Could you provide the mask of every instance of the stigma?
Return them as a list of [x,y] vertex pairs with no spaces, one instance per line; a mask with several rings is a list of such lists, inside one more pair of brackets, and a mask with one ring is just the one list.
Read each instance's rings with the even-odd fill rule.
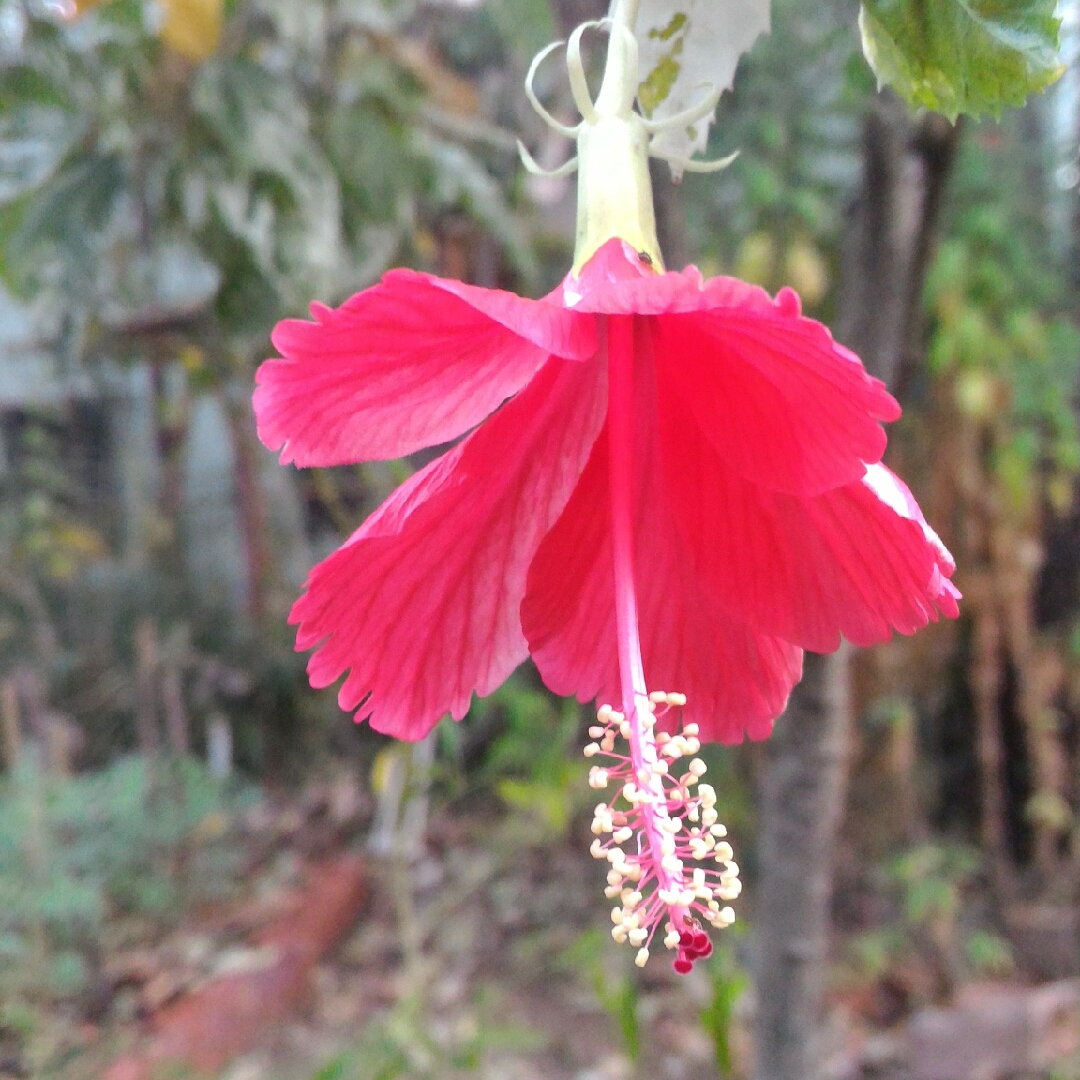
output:
[[589,783],[595,790],[613,790],[611,801],[598,804],[594,810],[592,856],[609,864],[605,897],[617,901],[611,912],[613,939],[637,948],[636,965],[645,966],[658,931],[666,948],[677,953],[673,967],[680,974],[689,973],[695,960],[708,958],[713,948],[703,923],[720,930],[734,923],[735,912],[726,902],[738,898],[742,887],[725,826],[718,821],[715,790],[701,779],[708,769],[696,754],[700,748],[697,724],[688,724],[675,734],[656,730],[658,720],[686,703],[683,694],[656,691],[648,696],[649,709],[642,709],[636,752],[631,751],[631,721],[607,704],[600,707],[584,753],[588,759],[600,759],[590,768]]

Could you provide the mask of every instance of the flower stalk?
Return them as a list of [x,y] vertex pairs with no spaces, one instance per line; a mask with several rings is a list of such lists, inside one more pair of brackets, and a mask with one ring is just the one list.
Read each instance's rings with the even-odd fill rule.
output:
[[[601,88],[594,105],[588,102],[587,91],[574,94],[584,119],[577,133],[578,159],[578,194],[574,271],[575,275],[605,242],[616,236],[626,241],[657,270],[664,268],[657,237],[648,159],[649,136],[643,120],[633,109],[638,83],[638,47],[631,28],[617,18],[611,22],[606,64]],[[580,54],[580,32],[586,27],[579,27],[572,36],[567,55],[572,87],[577,80],[584,86],[584,74]]]
[[[617,0],[608,19],[584,23],[575,29],[568,40],[566,61],[571,93],[583,120],[573,128],[559,122],[546,111],[534,93],[532,83],[540,63],[562,43],[556,42],[536,55],[526,77],[525,90],[535,110],[552,130],[577,141],[578,154],[554,171],[542,170],[519,140],[519,153],[527,170],[537,175],[562,176],[578,171],[577,224],[573,276],[577,276],[594,254],[609,240],[617,238],[631,244],[644,262],[662,273],[663,263],[657,239],[648,157],[662,157],[680,171],[717,171],[729,165],[737,155],[705,162],[672,157],[658,150],[653,136],[693,124],[714,111],[721,91],[711,86],[700,104],[661,120],[647,121],[633,109],[639,86],[638,44],[634,35],[640,0]],[[601,88],[595,102],[591,98],[581,56],[581,37],[589,28],[605,28],[610,33]]]

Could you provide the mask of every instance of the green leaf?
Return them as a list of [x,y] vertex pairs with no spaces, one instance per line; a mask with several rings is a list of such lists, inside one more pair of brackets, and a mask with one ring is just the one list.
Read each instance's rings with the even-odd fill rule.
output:
[[860,19],[864,52],[881,85],[890,85],[914,106],[925,106],[955,120],[958,114],[999,116],[1005,107],[1022,105],[1029,94],[1045,89],[1065,71],[1058,57],[1059,21],[1053,15],[1056,0],[863,0]]
[[8,203],[45,182],[55,171],[84,130],[84,124],[78,116],[59,108],[27,102],[0,113],[0,205]]

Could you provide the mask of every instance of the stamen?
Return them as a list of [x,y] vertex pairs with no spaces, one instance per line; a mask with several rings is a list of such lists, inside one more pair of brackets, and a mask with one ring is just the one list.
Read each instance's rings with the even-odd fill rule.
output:
[[[618,901],[611,913],[613,939],[638,949],[634,963],[644,967],[656,928],[664,925],[663,944],[677,953],[673,968],[683,975],[712,952],[712,944],[702,928],[702,921],[720,930],[735,920],[733,908],[719,903],[737,898],[742,887],[729,843],[714,839],[727,833],[716,821],[716,791],[708,784],[699,782],[691,795],[691,784],[706,773],[706,765],[695,757],[682,777],[671,776],[656,748],[698,744],[696,724],[687,725],[676,736],[653,735],[651,726],[644,725],[639,737],[641,760],[654,759],[643,780],[630,754],[615,754],[615,737],[627,723],[621,714],[605,704],[597,713],[600,725],[589,728],[590,737],[601,740],[586,747],[586,757],[603,753],[609,760],[591,769],[590,784],[599,772],[617,792],[610,802],[598,804],[594,810],[592,856],[609,863],[605,896]],[[684,695],[653,692],[647,698],[657,709],[657,718],[686,703]],[[704,821],[707,815],[713,820],[703,829],[688,823]]]

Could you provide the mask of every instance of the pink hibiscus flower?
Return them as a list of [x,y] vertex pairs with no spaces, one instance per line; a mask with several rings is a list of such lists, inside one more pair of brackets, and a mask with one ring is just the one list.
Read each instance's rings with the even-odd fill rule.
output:
[[[395,457],[460,438],[456,445],[404,483],[335,553],[313,569],[292,614],[313,687],[326,687],[348,672],[338,696],[341,707],[397,738],[420,739],[447,713],[463,718],[474,694],[490,694],[531,654],[544,682],[556,693],[605,702],[587,754],[609,761],[591,772],[595,788],[615,783],[619,800],[597,807],[595,855],[610,862],[608,895],[620,897],[613,933],[646,951],[654,929],[667,917],[666,941],[683,971],[710,948],[694,913],[719,926],[735,917],[718,902],[738,895],[738,878],[699,759],[678,779],[667,764],[695,753],[701,741],[767,737],[801,671],[802,650],[835,650],[842,637],[864,646],[957,612],[952,561],[901,481],[880,463],[887,441],[881,424],[900,415],[894,398],[783,289],[777,297],[729,277],[704,281],[696,269],[660,273],[639,125],[623,89],[605,99],[607,79],[587,136],[603,141],[604,184],[589,182],[588,139],[579,138],[582,178],[579,265],[552,295],[536,301],[400,269],[336,309],[314,305],[314,321],[286,320],[272,336],[281,357],[262,364],[254,400],[260,437],[288,463],[315,467]],[[615,117],[633,142],[624,174],[603,124]],[[631,175],[632,189],[611,213],[611,175]],[[629,65],[632,46],[614,24],[611,51]],[[673,707],[682,709],[682,734],[657,717]],[[687,869],[703,858],[727,869]],[[618,733],[630,742],[627,754],[615,753]],[[637,851],[621,846],[637,834]]]
[[620,658],[640,631],[642,660],[653,684],[679,687],[689,698],[683,715],[710,741],[766,737],[800,673],[802,648],[830,652],[843,637],[860,646],[882,641],[895,629],[910,634],[941,612],[956,615],[953,563],[900,480],[879,463],[886,441],[880,421],[898,418],[897,403],[821,325],[803,316],[790,289],[773,300],[761,289],[726,277],[703,281],[696,269],[658,275],[624,242],[614,238],[554,293],[538,302],[401,269],[334,310],[314,305],[315,322],[286,320],[273,333],[281,358],[260,367],[255,402],[261,439],[287,462],[314,467],[397,457],[472,433],[401,486],[337,552],[314,569],[290,619],[300,624],[297,648],[319,647],[308,668],[314,685],[323,688],[348,671],[339,703],[397,738],[420,739],[446,714],[465,716],[473,693],[490,694],[530,653],[548,687],[560,694],[621,701]]

